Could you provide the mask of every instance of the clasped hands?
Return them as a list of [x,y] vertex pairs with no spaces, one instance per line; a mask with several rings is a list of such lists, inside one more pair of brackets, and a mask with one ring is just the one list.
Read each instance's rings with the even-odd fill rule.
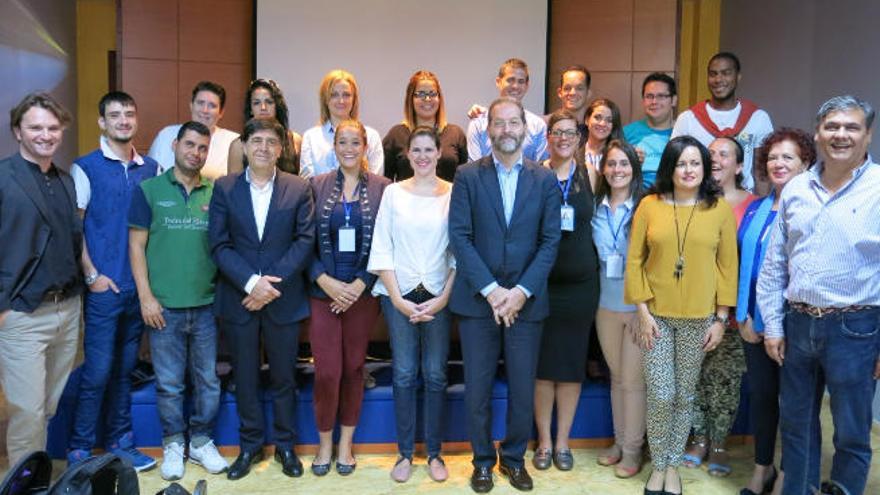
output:
[[487,300],[492,308],[495,321],[499,325],[503,323],[505,327],[509,328],[514,324],[519,312],[527,300],[525,293],[518,287],[508,289],[498,286],[487,296]]
[[281,292],[272,285],[274,283],[279,283],[283,280],[278,277],[267,275],[262,275],[259,279],[250,293],[242,301],[242,305],[250,311],[258,311],[276,299],[281,296]]
[[331,300],[330,309],[334,314],[340,314],[348,310],[359,298],[366,287],[365,283],[361,279],[357,278],[348,284],[323,273],[316,281],[321,289],[324,291]]

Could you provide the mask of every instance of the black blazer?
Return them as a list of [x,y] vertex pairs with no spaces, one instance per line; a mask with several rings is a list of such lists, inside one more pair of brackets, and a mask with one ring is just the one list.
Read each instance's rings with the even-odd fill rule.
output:
[[555,260],[560,237],[560,215],[561,197],[555,175],[551,170],[527,159],[523,159],[523,167],[519,175],[510,226],[505,222],[501,191],[492,154],[458,168],[455,176],[450,205],[449,228],[450,245],[456,259],[457,273],[450,300],[450,309],[457,314],[469,317],[492,317],[492,308],[479,291],[494,281],[508,289],[520,284],[532,293],[519,314],[524,321],[542,321],[549,313],[547,290],[547,279]]
[[[343,176],[339,169],[311,178],[311,185],[315,195],[316,213],[316,236],[315,255],[309,268],[310,288],[310,295],[317,298],[327,298],[326,294],[315,282],[321,274],[325,273],[334,278],[336,274],[330,226],[330,216],[341,196]],[[360,189],[360,196],[362,220],[362,240],[357,260],[358,271],[357,275],[366,285],[365,294],[370,291],[377,277],[366,270],[370,252],[373,229],[384,189],[391,181],[385,177],[366,172],[362,176],[363,185]]]
[[[278,170],[267,216],[262,241],[258,236],[249,186],[244,172],[220,178],[215,182],[209,213],[209,238],[213,259],[220,272],[215,293],[214,312],[218,317],[237,323],[246,323],[257,314],[264,312],[277,324],[287,324],[302,320],[310,316],[304,273],[311,260],[314,241],[314,204],[311,191],[306,181],[297,176]],[[256,313],[247,310],[241,303],[246,294],[244,287],[252,274],[272,275],[281,278],[282,282],[274,286],[283,294]]]
[[[13,303],[31,279],[36,267],[44,256],[52,256],[45,251],[52,233],[48,219],[48,206],[45,202],[28,163],[17,153],[0,161],[0,254],[0,312],[11,309]],[[75,259],[79,261],[82,244],[82,221],[77,211],[75,190],[73,181],[69,174],[56,166],[60,178],[70,200],[71,221],[75,254]],[[32,311],[36,308],[24,307],[17,304],[22,309]]]

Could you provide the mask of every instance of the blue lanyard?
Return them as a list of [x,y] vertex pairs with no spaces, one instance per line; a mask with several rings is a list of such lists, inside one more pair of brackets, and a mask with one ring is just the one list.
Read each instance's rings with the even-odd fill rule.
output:
[[616,228],[613,226],[610,214],[610,206],[606,208],[606,219],[611,233],[613,237],[613,250],[617,253],[617,243],[619,236],[621,230],[631,212],[629,211],[626,212],[621,221]]
[[[353,205],[348,203],[346,199],[344,191],[343,190],[342,194],[344,214],[345,220],[345,227],[350,227],[350,222],[351,212],[353,208]],[[353,191],[352,195],[353,199],[357,197],[357,193],[360,185],[360,183],[358,183]]]
[[557,184],[559,188],[562,193],[563,201],[564,205],[568,206],[567,200],[571,186],[572,179],[573,175],[576,165],[574,162],[571,162],[570,167],[568,178],[564,186],[562,185],[562,181],[559,181],[557,176]]

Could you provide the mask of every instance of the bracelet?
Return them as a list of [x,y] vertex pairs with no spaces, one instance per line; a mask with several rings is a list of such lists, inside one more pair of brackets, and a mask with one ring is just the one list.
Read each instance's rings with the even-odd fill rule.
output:
[[725,324],[725,323],[727,319],[726,317],[723,318],[713,313],[710,318],[710,324],[719,323]]
[[85,275],[84,280],[87,286],[91,286],[92,285],[97,281],[100,276],[99,272],[96,271],[91,274],[89,274]]

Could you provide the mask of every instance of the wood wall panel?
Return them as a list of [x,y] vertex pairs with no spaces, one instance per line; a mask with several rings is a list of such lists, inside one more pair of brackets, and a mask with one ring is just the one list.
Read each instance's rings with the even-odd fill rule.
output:
[[174,123],[177,119],[167,117],[177,115],[176,104],[179,97],[177,82],[178,69],[177,62],[170,60],[126,59],[122,69],[122,77],[124,82],[124,90],[133,96],[138,105],[138,134],[135,143],[139,152],[147,152],[158,131],[165,126]]
[[635,0],[633,31],[633,52],[632,69],[649,72],[658,71],[665,71],[675,68],[676,56],[676,34],[677,0]]
[[[180,2],[179,15],[182,22],[186,22],[186,29],[180,29],[180,60],[206,62],[220,62],[251,65],[253,30],[253,5],[252,1],[234,0],[186,0]],[[210,11],[210,15],[204,14]]]
[[119,0],[119,8],[120,42],[117,49],[122,51],[125,58],[171,59],[176,59],[178,52],[178,0]]
[[621,107],[622,120],[626,123],[642,116],[640,93],[641,82],[646,74],[657,70],[675,75],[677,61],[678,5],[680,0],[550,0],[550,27],[546,105],[549,111],[559,107],[556,91],[561,70],[568,65],[579,64],[586,66],[593,75],[592,93],[594,98],[607,96]]

